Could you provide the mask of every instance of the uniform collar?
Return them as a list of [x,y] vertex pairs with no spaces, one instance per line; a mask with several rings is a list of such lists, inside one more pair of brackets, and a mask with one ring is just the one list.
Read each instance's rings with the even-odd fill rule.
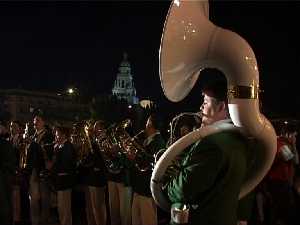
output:
[[231,123],[232,124],[233,123],[231,119],[223,119],[225,120],[220,120],[213,123],[213,125],[217,125],[227,123]]

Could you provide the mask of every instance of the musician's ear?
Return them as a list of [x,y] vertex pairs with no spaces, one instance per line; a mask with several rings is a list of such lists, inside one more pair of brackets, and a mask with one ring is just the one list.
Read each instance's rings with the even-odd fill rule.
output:
[[225,101],[219,101],[217,104],[217,110],[218,112],[225,111],[226,111],[226,109],[227,105]]

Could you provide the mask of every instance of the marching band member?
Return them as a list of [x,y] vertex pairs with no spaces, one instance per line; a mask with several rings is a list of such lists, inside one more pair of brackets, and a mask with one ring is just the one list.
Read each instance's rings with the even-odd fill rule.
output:
[[129,175],[128,161],[125,155],[120,153],[115,145],[111,150],[111,157],[117,161],[119,168],[107,168],[108,190],[109,199],[110,221],[111,225],[131,225],[131,207],[132,191],[129,182]]
[[41,172],[46,170],[46,165],[52,157],[53,152],[53,148],[52,144],[54,141],[54,137],[51,130],[47,129],[45,123],[45,117],[41,114],[37,114],[39,115],[35,115],[33,120],[35,132],[32,142],[30,144],[28,151],[28,169],[30,170],[29,187],[30,208],[31,214],[31,219],[32,225],[45,224],[49,223],[50,215],[50,187],[45,179],[41,179],[40,174]]
[[[140,171],[134,166],[134,170],[132,180],[133,195],[132,210],[132,225],[155,225],[158,223],[157,214],[157,209],[153,199],[151,195],[150,186],[150,182],[152,170]],[[160,124],[158,118],[156,114],[151,114],[148,118],[145,129],[146,138],[143,144],[147,155],[152,156],[147,160],[150,162],[154,162],[154,154],[160,150],[165,148],[165,142],[160,132]]]
[[[202,138],[204,139],[195,143],[188,151],[183,159],[181,167],[177,174],[170,179],[166,186],[165,192],[168,196],[172,204],[171,217],[176,214],[176,210],[180,209],[189,211],[188,224],[233,225],[237,223],[237,215],[238,198],[241,186],[246,174],[247,161],[246,157],[247,147],[246,141],[239,133],[230,131],[225,131]],[[201,106],[202,116],[202,126],[219,123],[230,123],[229,113],[227,107],[227,91],[226,82],[218,81],[206,85],[203,90],[204,101]],[[171,218],[171,223],[174,224],[174,218]],[[181,221],[185,223],[188,221]]]
[[84,183],[86,186],[85,194],[86,204],[86,209],[87,219],[88,225],[105,225],[106,223],[107,217],[105,201],[105,191],[107,184],[105,173],[106,171],[103,158],[102,157],[98,146],[95,141],[95,137],[101,134],[104,129],[104,121],[96,121],[91,129],[94,129],[89,133],[90,139],[93,135],[93,140],[90,140],[91,142],[92,151],[88,157],[91,162],[91,166],[87,168],[84,179]]
[[[22,139],[21,132],[21,125],[19,121],[12,121],[10,124],[10,142],[12,143],[14,150],[15,155],[17,160],[16,161],[16,172],[19,166],[18,164],[20,156],[20,147]],[[13,203],[13,220],[14,224],[19,224],[21,220],[21,185],[22,185],[17,178],[17,173],[15,176],[15,181],[13,185],[13,193],[12,197]]]
[[54,182],[54,185],[57,192],[57,203],[59,219],[61,225],[72,225],[72,218],[71,199],[72,189],[75,184],[75,180],[76,156],[75,150],[73,146],[69,140],[69,129],[65,127],[59,126],[55,128],[55,134],[56,144],[54,149],[53,164],[49,167],[51,171],[51,175]]

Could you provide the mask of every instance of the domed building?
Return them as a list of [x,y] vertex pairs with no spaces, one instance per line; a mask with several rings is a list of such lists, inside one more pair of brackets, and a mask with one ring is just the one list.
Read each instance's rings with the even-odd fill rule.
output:
[[112,90],[112,94],[117,96],[119,99],[123,99],[127,100],[128,104],[133,104],[131,105],[138,104],[139,100],[136,96],[136,90],[134,86],[133,77],[132,73],[131,72],[131,66],[128,60],[128,56],[127,53],[124,53],[122,62],[120,64],[119,68],[119,72],[114,83],[114,86]]

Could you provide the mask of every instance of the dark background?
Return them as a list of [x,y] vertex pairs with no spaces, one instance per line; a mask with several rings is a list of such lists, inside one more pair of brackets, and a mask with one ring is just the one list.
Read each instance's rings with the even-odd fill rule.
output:
[[[91,96],[110,92],[125,50],[128,53],[138,97],[142,98],[149,97],[157,102],[165,111],[191,111],[196,110],[201,102],[197,88],[182,102],[177,104],[169,102],[163,95],[160,85],[158,67],[158,53],[163,25],[170,3],[169,1],[115,1],[111,2],[99,1],[50,1],[14,2],[0,2],[0,89],[17,88],[61,92],[71,85],[78,88],[80,94]],[[300,48],[299,26],[300,16],[300,1],[215,1],[210,4],[210,16],[212,21],[219,26],[235,31],[247,40],[255,52],[260,72],[260,83],[263,90],[261,97],[266,115],[273,118],[278,117],[300,118],[299,113],[299,87],[298,82],[300,58],[299,52]]]

